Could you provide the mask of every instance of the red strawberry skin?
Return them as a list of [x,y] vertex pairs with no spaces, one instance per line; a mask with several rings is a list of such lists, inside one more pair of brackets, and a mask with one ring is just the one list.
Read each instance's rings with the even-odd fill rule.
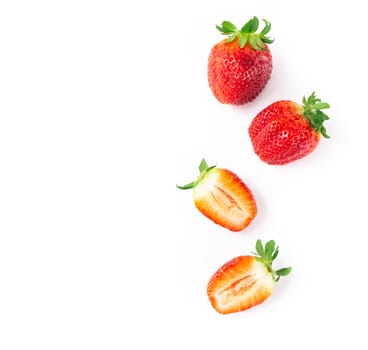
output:
[[240,231],[247,227],[256,215],[257,211],[256,203],[251,191],[245,183],[234,173],[228,169],[214,168],[208,172],[193,190],[193,194],[194,204],[201,213],[214,222],[232,231]]
[[271,273],[263,263],[258,261],[254,256],[239,256],[229,261],[219,268],[211,278],[207,287],[207,294],[211,304],[216,311],[222,314],[226,314],[243,311],[255,306],[266,300],[272,293],[275,283]]
[[248,131],[255,153],[265,162],[269,164],[276,165],[286,164],[304,157],[311,153],[315,149],[319,142],[320,138],[320,134],[313,129],[308,120],[303,117],[303,107],[297,103],[289,100],[281,100],[273,103],[257,114],[251,123]]
[[256,50],[248,44],[241,48],[237,39],[230,43],[226,40],[222,40],[212,48],[208,61],[208,83],[215,97],[222,103],[227,104],[240,105],[250,102],[256,98],[264,88],[271,77],[272,69],[272,56],[268,46],[264,44],[265,48],[261,50]]

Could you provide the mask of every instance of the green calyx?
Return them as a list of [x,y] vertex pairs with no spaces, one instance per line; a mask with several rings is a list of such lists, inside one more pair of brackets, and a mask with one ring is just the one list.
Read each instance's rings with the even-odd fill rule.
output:
[[240,48],[243,48],[248,42],[252,48],[256,50],[262,50],[266,49],[265,43],[270,44],[275,41],[267,36],[271,29],[271,23],[264,19],[263,20],[265,25],[261,32],[257,33],[259,22],[258,18],[254,16],[254,17],[247,22],[240,30],[232,23],[228,21],[223,21],[221,26],[216,25],[216,28],[224,35],[228,35],[228,43],[232,42],[236,39],[238,39]]
[[273,240],[268,241],[264,246],[261,240],[257,240],[256,245],[256,253],[253,253],[256,258],[256,260],[264,264],[268,270],[272,275],[273,279],[277,282],[281,276],[285,276],[289,274],[292,269],[291,267],[283,268],[276,270],[272,269],[272,264],[278,255],[279,251],[278,247]]
[[315,91],[307,98],[304,96],[302,100],[303,104],[303,110],[304,108],[303,116],[310,124],[310,125],[317,133],[321,134],[324,138],[330,138],[327,134],[326,129],[322,123],[330,118],[321,110],[324,109],[330,108],[329,104],[323,101],[315,96]]
[[206,163],[205,159],[202,159],[200,163],[199,168],[200,173],[197,179],[197,180],[182,186],[178,185],[176,185],[176,187],[183,190],[188,189],[193,189],[204,177],[208,172],[216,167],[216,165],[210,166],[208,166],[207,161]]

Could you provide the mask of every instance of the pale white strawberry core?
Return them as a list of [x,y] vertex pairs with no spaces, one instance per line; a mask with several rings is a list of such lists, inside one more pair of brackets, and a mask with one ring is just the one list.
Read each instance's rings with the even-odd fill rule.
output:
[[236,282],[231,283],[221,290],[218,291],[215,296],[217,303],[220,308],[232,308],[240,310],[242,309],[242,305],[246,300],[246,304],[255,305],[267,297],[272,291],[275,282],[270,273],[263,263],[255,262],[251,271],[246,271],[246,273],[237,277]]
[[211,209],[212,215],[224,216],[232,221],[236,225],[241,226],[248,219],[251,214],[250,212],[252,208],[248,208],[243,202],[239,202],[234,199],[236,197],[231,193],[232,187],[220,183],[218,174],[214,172],[206,176],[206,180],[197,185],[194,191],[194,196],[197,201],[205,201]]

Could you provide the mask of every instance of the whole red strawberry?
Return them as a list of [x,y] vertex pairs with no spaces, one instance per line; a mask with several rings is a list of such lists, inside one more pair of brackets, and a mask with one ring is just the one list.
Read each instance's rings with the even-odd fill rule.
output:
[[323,122],[329,118],[322,110],[330,107],[328,103],[323,102],[312,93],[307,99],[304,96],[302,100],[303,106],[297,103],[289,100],[276,101],[258,113],[251,123],[249,129],[249,134],[255,153],[264,161],[269,164],[280,165],[294,161],[306,156],[314,150],[319,142],[321,134],[324,138],[328,138]]
[[264,20],[265,25],[263,29],[260,33],[256,33],[259,26],[259,21],[257,17],[253,17],[239,30],[230,21],[223,21],[221,26],[216,26],[221,33],[229,37],[214,45],[210,53],[208,61],[208,79],[209,85],[214,95],[221,103],[228,104],[239,105],[247,103],[255,99],[264,88],[269,80],[272,72],[272,56],[267,44],[274,42],[267,35],[271,29],[271,25],[268,21]]

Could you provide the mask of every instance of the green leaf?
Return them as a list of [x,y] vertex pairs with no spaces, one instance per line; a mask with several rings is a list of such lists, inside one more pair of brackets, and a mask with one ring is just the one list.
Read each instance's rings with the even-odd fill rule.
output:
[[275,274],[278,276],[287,276],[292,271],[292,267],[288,267],[286,268],[282,268],[275,271]]
[[222,26],[216,25],[216,28],[223,34],[228,36],[227,42],[229,43],[234,41],[238,39],[240,49],[243,48],[249,43],[251,47],[255,50],[262,50],[266,49],[265,44],[271,44],[274,40],[266,36],[269,32],[271,28],[271,24],[267,20],[263,19],[265,25],[261,32],[257,33],[259,26],[259,19],[255,16],[252,18],[242,26],[239,31],[234,24],[229,21],[223,21],[221,25]]
[[270,31],[271,29],[271,23],[264,19],[263,18],[263,23],[264,21],[265,25],[263,29],[259,34],[259,36],[264,43],[270,44],[274,42],[274,40],[266,36]]
[[274,252],[275,246],[275,241],[273,240],[268,241],[265,245],[265,256],[270,260],[271,260],[273,252]]
[[188,189],[191,189],[195,187],[197,183],[196,181],[189,183],[185,185],[179,186],[181,185],[177,185],[175,186],[179,189],[185,190]]
[[250,33],[255,33],[257,30],[259,25],[259,21],[257,17],[253,17],[252,21],[251,19]]
[[265,47],[264,43],[263,42],[259,37],[256,36],[252,38],[254,38],[255,47],[257,47],[259,49],[264,49]]
[[204,160],[206,159],[202,159],[200,163],[199,168],[200,173],[202,173],[208,169],[208,165],[206,161]]
[[233,33],[237,31],[237,27],[232,23],[229,21],[223,21],[222,23],[221,30],[224,34]]
[[262,242],[259,238],[256,242],[256,251],[259,255],[259,256],[263,257],[265,253],[264,254],[264,250]]
[[240,48],[244,48],[248,40],[248,35],[241,35],[239,40],[239,44]]
[[269,33],[271,29],[271,23],[264,19],[261,20],[265,23],[265,26],[261,32],[260,33],[261,36],[263,36]]
[[269,44],[273,43],[274,41],[274,40],[269,38],[263,37],[262,38],[262,42]]
[[240,32],[243,34],[252,34],[256,32],[259,26],[259,21],[257,17],[255,16],[247,22],[241,29]]
[[272,276],[275,281],[279,280],[280,276],[285,276],[290,273],[292,269],[291,267],[283,268],[279,269],[275,271],[272,266],[273,261],[278,255],[279,249],[274,240],[269,240],[263,247],[262,240],[258,239],[255,246],[257,254],[253,253],[255,257],[256,261],[257,261],[263,264]]
[[318,102],[320,103],[316,103],[314,106],[314,108],[318,110],[330,108],[330,105],[328,103],[322,102]]
[[327,103],[316,97],[315,92],[314,92],[307,98],[303,97],[302,101],[303,103],[303,116],[309,123],[312,129],[317,133],[321,134],[324,138],[330,138],[327,134],[325,126],[323,125],[324,121],[328,120],[329,118],[325,113],[320,110],[330,108],[330,105]]
[[277,246],[272,255],[272,261],[274,261],[278,255],[279,251],[279,249]]
[[238,34],[237,32],[236,32],[232,34],[228,37],[227,42],[230,42],[228,43],[232,42],[237,38]]
[[319,128],[321,135],[325,138],[330,138],[330,137],[327,133],[326,129],[323,125]]
[[251,29],[253,28],[253,24],[254,18],[251,19],[244,25],[243,26],[240,31],[240,32],[245,34],[250,33],[251,33]]
[[249,42],[252,48],[254,48],[256,50],[261,50],[265,48],[265,46],[263,42],[258,36],[250,35],[249,36]]

